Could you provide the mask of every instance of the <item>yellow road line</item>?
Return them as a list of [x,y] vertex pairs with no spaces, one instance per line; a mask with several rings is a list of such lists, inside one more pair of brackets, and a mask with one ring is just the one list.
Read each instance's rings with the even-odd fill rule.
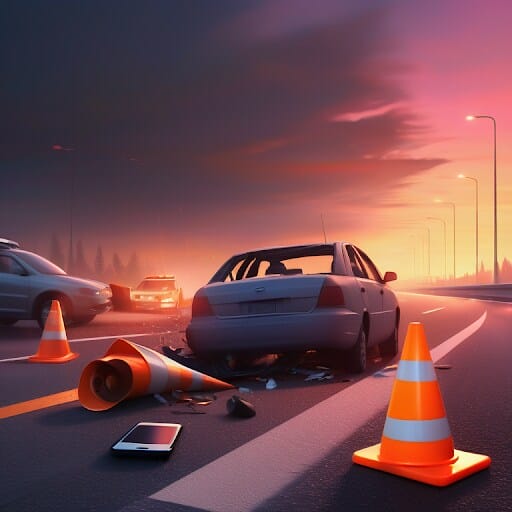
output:
[[0,408],[0,419],[3,419],[46,408],[78,400],[78,391],[76,387],[75,389],[67,390],[67,391],[45,396],[27,401],[14,404]]

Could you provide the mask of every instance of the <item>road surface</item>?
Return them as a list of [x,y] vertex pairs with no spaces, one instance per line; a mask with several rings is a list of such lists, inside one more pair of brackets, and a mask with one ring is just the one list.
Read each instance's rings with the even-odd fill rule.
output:
[[[268,391],[264,381],[249,377],[232,382],[250,392],[235,391],[256,406],[256,417],[246,420],[236,419],[226,414],[226,402],[234,393],[230,391],[217,392],[211,405],[192,408],[184,404],[164,405],[151,396],[124,402],[106,412],[90,412],[75,401],[1,417],[16,404],[76,388],[83,366],[102,355],[118,336],[157,349],[163,344],[181,345],[187,320],[186,313],[180,318],[113,312],[98,316],[90,325],[67,330],[70,347],[81,356],[67,364],[28,364],[26,357],[36,352],[41,332],[34,323],[24,322],[0,330],[0,442],[2,491],[0,497],[0,510],[31,511],[201,511],[280,511],[397,510],[434,511],[512,510],[511,444],[512,406],[509,399],[512,386],[510,331],[512,304],[401,293],[402,321],[399,339],[403,342],[409,321],[423,323],[434,362],[439,366],[437,373],[456,449],[489,455],[492,459],[491,467],[444,489],[433,487],[352,464],[352,452],[380,441],[395,372],[383,369],[399,360],[372,358],[364,375],[355,376],[333,369],[333,379],[305,381],[307,374],[284,371],[273,375],[278,387]],[[173,421],[184,425],[172,456],[166,461],[115,459],[109,453],[109,446],[137,421]]]

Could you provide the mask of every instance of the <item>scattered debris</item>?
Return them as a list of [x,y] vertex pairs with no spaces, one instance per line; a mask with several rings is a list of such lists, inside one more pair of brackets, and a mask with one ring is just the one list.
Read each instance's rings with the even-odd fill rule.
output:
[[255,416],[256,412],[254,406],[249,402],[235,395],[233,395],[227,402],[226,406],[228,413],[232,416],[243,418],[250,418]]
[[304,380],[305,382],[309,381],[318,380],[318,381],[329,380],[333,379],[334,377],[331,373],[326,371],[321,371],[323,372],[312,373],[305,378]]
[[244,387],[239,387],[238,390],[240,393],[252,393],[252,390],[250,388]]
[[277,387],[277,383],[276,382],[273,378],[269,378],[266,382],[266,386],[265,386],[267,390],[271,390],[276,388]]
[[452,365],[448,364],[437,364],[433,366],[437,369],[444,370],[452,369]]

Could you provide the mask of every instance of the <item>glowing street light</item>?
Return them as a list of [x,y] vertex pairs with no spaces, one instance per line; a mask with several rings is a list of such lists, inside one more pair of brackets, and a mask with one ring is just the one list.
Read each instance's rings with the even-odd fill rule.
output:
[[455,203],[446,201],[443,201],[439,199],[435,199],[434,202],[441,204],[445,204],[450,206],[452,207],[453,219],[453,274],[454,282],[456,279],[456,222]]
[[446,231],[446,221],[443,219],[436,217],[427,217],[428,220],[434,220],[439,221],[443,223],[443,228],[444,250],[444,279],[446,282],[447,274],[447,252]]
[[478,279],[478,237],[478,223],[479,219],[478,208],[478,181],[476,178],[464,175],[465,174],[460,173],[457,177],[461,179],[465,179],[473,181],[475,184],[475,279]]
[[499,271],[497,253],[497,187],[496,154],[496,121],[494,117],[487,115],[466,115],[466,120],[470,121],[481,118],[490,119],[493,123],[494,162],[494,198],[493,202],[494,212],[494,283],[499,283]]

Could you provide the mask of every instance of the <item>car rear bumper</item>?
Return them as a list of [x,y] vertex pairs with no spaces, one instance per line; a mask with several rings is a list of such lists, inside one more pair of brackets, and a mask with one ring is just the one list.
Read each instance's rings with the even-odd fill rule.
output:
[[238,352],[251,352],[274,353],[313,349],[348,349],[356,342],[361,326],[361,316],[344,308],[343,310],[317,310],[309,314],[265,315],[254,317],[239,317],[231,318],[205,317],[193,318],[187,329],[186,334],[189,346],[198,355]]

